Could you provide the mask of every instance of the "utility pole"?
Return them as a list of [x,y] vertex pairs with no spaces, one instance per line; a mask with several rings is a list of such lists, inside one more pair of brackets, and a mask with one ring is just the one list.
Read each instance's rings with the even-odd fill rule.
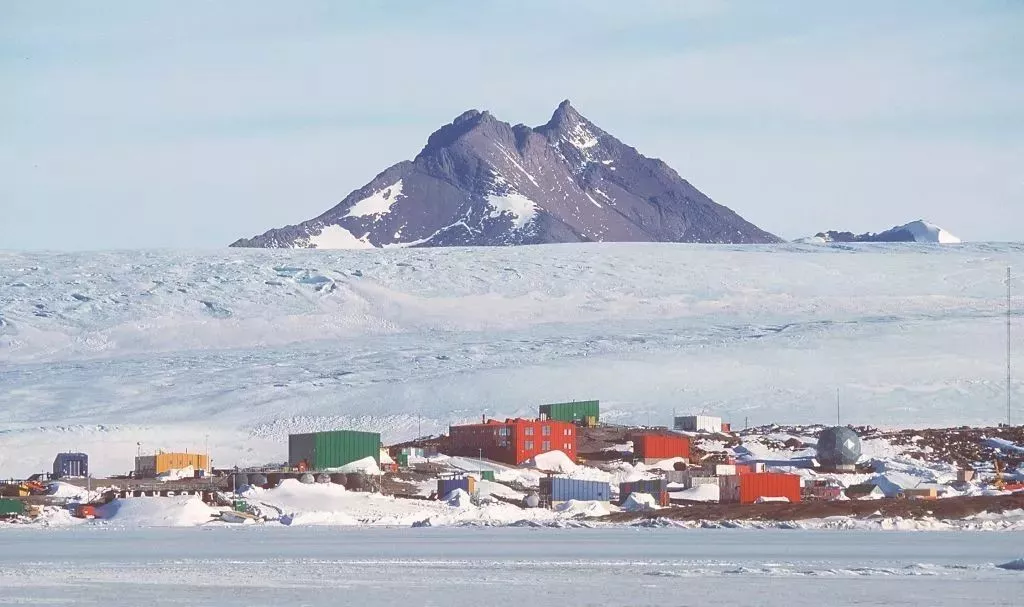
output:
[[836,404],[837,422],[837,426],[841,425],[840,416],[840,388],[836,388]]
[[1011,426],[1012,383],[1012,346],[1011,342],[1012,332],[1012,287],[1011,283],[1012,275],[1012,271],[1011,267],[1007,267],[1007,297],[1006,320],[1007,349],[1006,358],[1007,375],[1006,380],[1007,418],[1007,426]]

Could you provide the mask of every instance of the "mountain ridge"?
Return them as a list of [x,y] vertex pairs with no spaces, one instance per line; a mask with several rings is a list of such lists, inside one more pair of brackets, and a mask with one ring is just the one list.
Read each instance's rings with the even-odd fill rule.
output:
[[509,245],[573,242],[629,241],[733,243],[771,243],[783,240],[747,222],[732,210],[711,200],[660,159],[648,158],[595,125],[566,100],[558,105],[548,122],[537,127],[502,122],[485,110],[470,109],[433,132],[415,159],[398,162],[377,174],[372,180],[314,219],[234,241],[233,247],[346,248],[436,246]]

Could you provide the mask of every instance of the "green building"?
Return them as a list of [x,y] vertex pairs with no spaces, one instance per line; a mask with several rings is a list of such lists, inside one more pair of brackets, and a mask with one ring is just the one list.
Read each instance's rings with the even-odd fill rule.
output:
[[541,405],[539,409],[540,415],[552,420],[565,421],[588,425],[596,425],[600,420],[599,403],[598,399],[588,401],[577,401],[562,403],[557,403]]
[[303,434],[289,434],[289,466],[297,467],[304,461],[309,470],[321,470],[340,467],[371,456],[379,465],[381,440],[379,433],[344,430],[338,430]]
[[20,500],[0,498],[0,516],[6,516],[23,515],[26,511],[25,503]]

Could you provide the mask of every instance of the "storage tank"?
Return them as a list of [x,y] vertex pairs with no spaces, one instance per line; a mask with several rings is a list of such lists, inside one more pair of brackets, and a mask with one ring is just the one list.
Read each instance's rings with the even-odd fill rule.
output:
[[817,444],[817,458],[822,468],[827,470],[844,471],[855,471],[855,466],[861,455],[861,440],[855,431],[847,427],[833,427],[825,430],[820,434]]
[[347,484],[347,475],[344,473],[330,473],[330,483],[336,484],[344,486]]
[[303,473],[298,479],[300,483],[305,484],[314,484],[315,480],[314,476],[309,473]]
[[326,473],[321,473],[316,476],[316,482],[322,484],[327,484],[331,482],[331,476]]
[[268,478],[263,474],[256,473],[258,474],[249,474],[249,481],[250,485],[260,487],[265,487],[268,483]]

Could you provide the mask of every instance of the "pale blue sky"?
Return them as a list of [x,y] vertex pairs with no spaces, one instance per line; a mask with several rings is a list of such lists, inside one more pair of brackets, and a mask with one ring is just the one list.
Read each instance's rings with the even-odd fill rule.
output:
[[433,130],[468,108],[488,109],[510,123],[541,124],[564,97],[598,125],[649,156],[660,157],[703,191],[768,231],[793,239],[824,229],[877,230],[924,217],[969,240],[1024,240],[1024,0],[862,2],[675,0],[614,2],[600,0],[344,2],[216,2],[0,2],[0,249],[210,248],[318,215],[388,166],[415,155]]

